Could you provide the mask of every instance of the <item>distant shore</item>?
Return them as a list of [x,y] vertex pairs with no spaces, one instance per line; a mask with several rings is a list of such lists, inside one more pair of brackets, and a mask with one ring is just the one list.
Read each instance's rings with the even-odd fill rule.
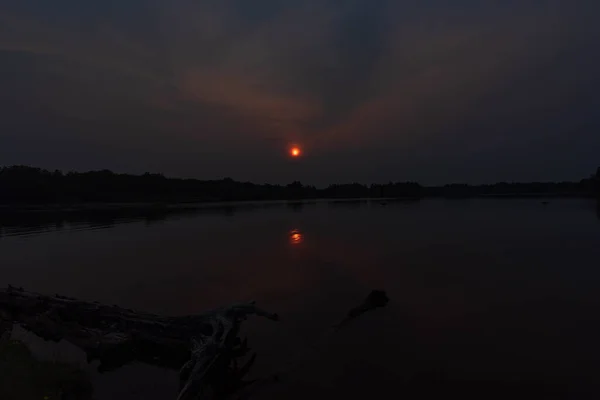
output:
[[120,174],[108,170],[84,172],[54,172],[27,166],[0,167],[0,212],[59,212],[64,213],[112,211],[119,210],[185,210],[212,207],[227,207],[245,204],[268,204],[321,201],[364,201],[417,200],[427,198],[519,198],[600,197],[600,168],[595,174],[579,181],[565,182],[500,182],[492,184],[475,185],[456,183],[440,186],[424,186],[416,182],[394,182],[365,184],[357,183],[333,184],[320,188],[295,181],[286,185],[274,184],[260,184],[236,181],[230,178],[215,180],[206,180],[171,178],[158,174],[147,173],[142,175]]
[[569,193],[508,193],[504,194],[484,194],[469,196],[439,196],[405,197],[359,198],[325,198],[303,199],[261,200],[215,201],[183,202],[101,202],[66,204],[34,204],[0,205],[0,215],[13,214],[32,214],[39,213],[47,214],[58,213],[62,214],[126,212],[182,212],[216,208],[288,205],[319,203],[346,203],[369,202],[385,204],[391,202],[414,202],[433,199],[446,200],[493,199],[548,199],[567,198],[594,199],[594,196]]
[[50,213],[54,212],[61,213],[66,213],[115,211],[140,210],[156,211],[161,210],[166,211],[207,209],[229,207],[258,206],[320,203],[355,202],[365,202],[372,201],[376,202],[387,201],[417,201],[421,198],[316,198],[314,199],[293,199],[271,200],[249,200],[227,201],[212,201],[178,202],[163,203],[151,202],[116,202],[96,203],[58,204],[0,205],[0,213],[5,212]]

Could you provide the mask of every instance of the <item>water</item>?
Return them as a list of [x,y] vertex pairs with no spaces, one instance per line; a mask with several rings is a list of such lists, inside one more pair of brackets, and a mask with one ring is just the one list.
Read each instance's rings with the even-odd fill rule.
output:
[[[289,380],[266,390],[257,398],[372,398],[404,395],[408,398],[481,391],[490,395],[512,393],[546,398],[563,390],[580,394],[592,391],[600,368],[600,220],[595,203],[585,200],[553,200],[546,207],[537,200],[429,200],[418,202],[353,202],[235,206],[205,209],[200,212],[148,217],[110,217],[87,220],[29,222],[4,224],[0,241],[0,282],[47,294],[56,293],[163,314],[192,314],[240,300],[256,300],[261,307],[281,314],[282,322],[249,321],[247,331],[252,346],[259,353],[254,375],[271,374],[290,362],[302,365]],[[133,398],[169,398],[176,382],[173,373],[151,370],[143,366],[128,366],[121,371],[96,377],[99,395]],[[324,333],[374,288],[386,290],[391,301],[387,307],[367,314],[334,336]]]

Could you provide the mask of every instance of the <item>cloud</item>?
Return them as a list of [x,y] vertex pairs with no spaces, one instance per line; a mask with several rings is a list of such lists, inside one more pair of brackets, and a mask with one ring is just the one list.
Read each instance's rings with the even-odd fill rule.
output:
[[[451,148],[464,155],[513,145],[523,137],[549,135],[546,124],[534,121],[548,117],[549,110],[571,122],[574,106],[583,92],[600,88],[594,71],[600,61],[589,53],[599,39],[591,16],[598,6],[587,0],[572,5],[553,0],[544,2],[527,1],[486,4],[470,0],[448,3],[434,0],[422,3],[316,0],[294,3],[273,0],[256,2],[179,0],[169,2],[129,0],[90,5],[75,3],[49,5],[39,0],[29,0],[0,7],[0,55],[6,62],[0,81],[14,90],[24,110],[41,110],[72,120],[93,122],[111,129],[101,140],[107,144],[119,137],[119,146],[130,148],[144,137],[154,146],[186,150],[195,142],[217,154],[229,151],[232,157],[252,159],[245,148],[264,156],[290,142],[299,142],[312,150],[308,154],[332,155],[345,165],[353,160],[342,152],[365,151],[364,164],[390,166],[398,154],[417,153],[435,155]],[[98,140],[97,128],[82,131]],[[316,169],[306,174],[320,175]]]
[[[330,132],[334,136],[344,136],[352,132],[353,137],[367,141],[376,135],[405,137],[408,141],[450,128],[458,121],[473,117],[473,109],[482,99],[491,94],[495,94],[518,77],[529,74],[532,70],[548,63],[564,45],[565,25],[557,16],[538,15],[534,13],[526,16],[502,17],[473,21],[469,24],[461,21],[431,30],[415,25],[411,27],[402,26],[390,33],[387,39],[387,48],[378,61],[378,66],[371,76],[366,77],[371,83],[371,94]],[[360,135],[364,130],[371,130],[371,135],[367,137]],[[534,27],[530,22],[533,18],[536,22]]]

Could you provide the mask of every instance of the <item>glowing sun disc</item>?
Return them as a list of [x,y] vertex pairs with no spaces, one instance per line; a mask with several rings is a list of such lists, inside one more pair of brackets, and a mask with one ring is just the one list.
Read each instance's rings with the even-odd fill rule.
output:
[[299,157],[301,155],[301,151],[300,148],[296,147],[292,147],[290,150],[290,155],[293,157]]

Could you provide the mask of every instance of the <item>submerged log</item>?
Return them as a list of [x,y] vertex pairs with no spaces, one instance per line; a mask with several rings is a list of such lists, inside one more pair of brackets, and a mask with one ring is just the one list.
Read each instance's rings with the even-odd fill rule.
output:
[[101,361],[98,369],[102,372],[109,371],[135,361],[181,371],[181,391],[179,399],[201,398],[206,399],[226,398],[236,389],[244,386],[243,379],[251,364],[238,368],[237,361],[249,352],[247,343],[238,337],[241,322],[253,314],[276,321],[279,316],[259,309],[253,302],[234,305],[193,316],[166,317],[98,303],[81,301],[63,296],[46,296],[10,286],[0,291],[0,326],[7,330],[15,323],[46,340],[57,341],[64,340],[83,350],[87,355],[88,362]]
[[[272,378],[250,383],[244,380],[257,355],[251,355],[244,365],[239,366],[240,360],[248,355],[250,350],[246,340],[241,340],[239,336],[241,323],[249,316],[256,315],[275,321],[279,319],[277,315],[260,309],[253,302],[237,304],[192,316],[166,317],[98,303],[82,301],[60,295],[48,296],[9,286],[8,289],[0,289],[0,336],[16,324],[44,339],[55,341],[65,340],[87,353],[88,362],[99,360],[99,371],[110,371],[132,362],[139,362],[179,370],[180,380],[179,400],[204,399],[230,399],[243,388],[246,396],[254,386],[261,387]],[[351,310],[343,321],[335,326],[336,331],[362,314],[375,308],[385,306],[389,300],[383,291],[373,291],[361,305]]]

